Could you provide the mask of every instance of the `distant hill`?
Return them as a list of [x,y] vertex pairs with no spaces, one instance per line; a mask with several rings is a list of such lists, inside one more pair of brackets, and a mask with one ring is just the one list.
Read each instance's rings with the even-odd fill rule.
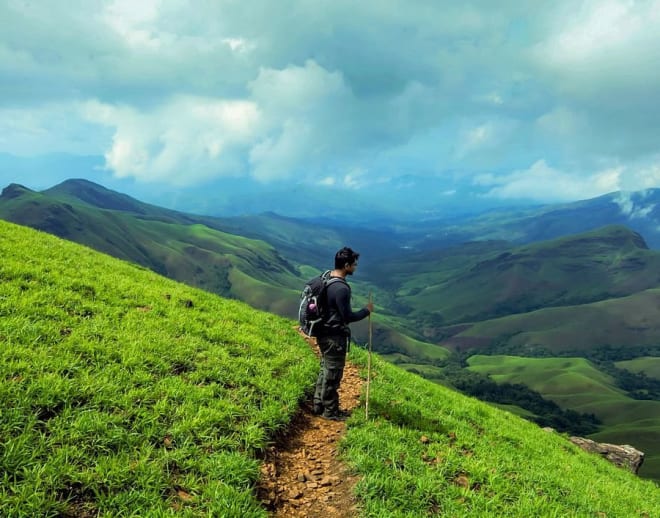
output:
[[548,241],[515,247],[503,242],[477,242],[431,252],[419,253],[383,264],[379,275],[387,280],[386,286],[397,293],[398,302],[408,310],[408,317],[428,326],[441,326],[486,320],[501,316],[525,313],[544,308],[560,306],[572,306],[626,296],[651,288],[660,287],[660,252],[649,250],[641,236],[623,226],[609,226],[593,231]]
[[[69,180],[42,192],[36,192],[16,184],[8,185],[0,196],[0,218],[48,232],[120,258],[134,262],[169,277],[212,292],[246,301],[255,307],[291,317],[296,316],[300,290],[304,282],[326,268],[331,268],[335,251],[349,243],[351,236],[364,245],[370,243],[373,248],[394,250],[392,243],[381,233],[366,230],[363,236],[354,228],[347,228],[344,235],[339,229],[325,228],[314,222],[305,222],[272,214],[227,218],[217,218],[183,213],[144,203],[85,180]],[[413,341],[420,348],[420,357],[434,356],[444,351],[426,353],[423,348],[439,348],[409,338],[401,334],[401,325],[397,323],[395,331],[391,322],[376,324],[386,341],[403,350],[409,350]],[[357,282],[355,304],[364,304],[367,290]]]
[[642,235],[650,248],[660,249],[660,189],[649,189],[644,191],[630,192],[616,192],[591,199],[561,204],[552,204],[533,207],[503,208],[490,210],[477,215],[461,215],[436,221],[423,221],[416,225],[406,227],[407,244],[413,248],[428,249],[474,240],[502,240],[520,243],[528,243],[548,240],[592,230],[604,226],[615,224],[627,226]]
[[[0,217],[63,237],[142,265],[157,272],[216,293],[245,300],[258,307],[294,316],[298,290],[303,280],[330,264],[335,249],[353,241],[367,248],[359,277],[355,281],[356,303],[361,303],[369,290],[373,290],[382,316],[376,323],[385,345],[398,343],[399,352],[411,353],[411,344],[401,344],[402,334],[436,342],[459,334],[451,325],[474,323],[551,307],[576,306],[628,296],[660,285],[660,254],[648,249],[643,236],[623,226],[610,226],[580,234],[519,246],[500,240],[481,240],[428,251],[405,250],[397,246],[397,230],[369,231],[351,227],[322,227],[320,223],[300,221],[271,214],[233,218],[217,218],[187,214],[147,204],[85,180],[70,180],[40,193],[15,184],[6,187],[0,197]],[[598,206],[611,207],[613,198],[609,196],[543,212],[546,218],[553,214],[572,214]],[[657,193],[653,191],[644,198],[649,203]],[[522,217],[510,215],[511,225]],[[359,325],[356,336],[365,336]]]
[[[0,217],[63,237],[142,265],[167,276],[292,317],[301,283],[323,267],[330,267],[335,249],[353,241],[367,248],[359,277],[355,281],[356,303],[361,303],[369,290],[373,290],[382,317],[375,323],[389,344],[400,343],[400,352],[411,352],[411,344],[401,345],[401,332],[422,340],[439,341],[459,334],[451,325],[484,322],[510,315],[519,315],[551,307],[575,306],[624,297],[660,286],[660,255],[647,247],[644,237],[624,226],[609,226],[579,234],[518,246],[502,240],[481,240],[428,251],[405,250],[397,246],[397,229],[372,231],[351,227],[322,227],[320,223],[300,221],[271,214],[233,218],[217,218],[187,214],[147,204],[85,180],[70,180],[40,193],[15,184],[5,187],[0,198]],[[535,218],[560,214],[574,222],[581,210],[592,215],[589,225],[604,217],[594,207],[605,207],[611,212],[612,195],[540,212]],[[509,226],[522,219],[522,214],[509,214]],[[658,192],[650,191],[642,200],[651,204]],[[358,325],[357,336],[364,336]],[[633,196],[633,205],[641,202]]]
[[[350,235],[358,233],[361,244],[365,244],[365,236],[374,235],[374,237],[366,240],[377,248],[386,235],[382,232],[371,230],[357,231],[349,227],[343,231],[330,226],[322,226],[315,222],[280,216],[272,212],[268,213],[222,218],[199,214],[186,213],[149,204],[83,179],[71,179],[44,191],[36,192],[16,184],[7,186],[0,197],[0,217],[47,231],[66,237],[65,232],[70,231],[66,222],[58,226],[56,222],[61,212],[53,214],[38,211],[39,204],[55,204],[63,206],[83,206],[89,209],[102,209],[127,214],[139,219],[186,225],[202,224],[219,231],[266,242],[288,257],[295,257],[296,262],[321,268],[330,266],[335,252],[350,241]],[[34,198],[28,207],[23,203],[36,194],[41,195],[38,202]],[[395,246],[390,241],[380,248]]]
[[25,225],[86,245],[119,258],[134,262],[161,274],[213,292],[247,301],[257,307],[290,314],[294,312],[295,298],[301,282],[298,270],[271,246],[264,242],[225,232],[203,224],[203,219],[143,203],[84,180],[72,180],[43,192],[36,192],[15,184],[5,187],[0,198],[0,218]]

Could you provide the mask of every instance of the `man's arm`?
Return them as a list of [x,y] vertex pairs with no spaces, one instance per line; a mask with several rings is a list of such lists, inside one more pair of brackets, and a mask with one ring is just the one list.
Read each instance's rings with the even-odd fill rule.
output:
[[370,313],[370,309],[367,307],[363,308],[356,312],[353,312],[350,303],[350,289],[345,283],[335,283],[335,299],[338,311],[339,312],[343,322],[347,324],[361,320],[367,317]]

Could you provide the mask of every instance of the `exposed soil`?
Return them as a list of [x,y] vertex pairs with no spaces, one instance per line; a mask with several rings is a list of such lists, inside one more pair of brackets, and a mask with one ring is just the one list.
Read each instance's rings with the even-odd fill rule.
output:
[[[345,422],[328,420],[312,414],[312,401],[304,403],[289,428],[266,453],[262,466],[258,495],[264,506],[275,517],[349,517],[357,515],[357,508],[353,493],[353,488],[358,479],[337,459],[337,446],[346,429]],[[351,412],[358,406],[362,383],[358,370],[354,365],[347,363],[339,390],[341,410]]]

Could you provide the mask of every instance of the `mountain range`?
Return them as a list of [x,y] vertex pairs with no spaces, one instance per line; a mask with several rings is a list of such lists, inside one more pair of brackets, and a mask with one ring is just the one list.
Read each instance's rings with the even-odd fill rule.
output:
[[[572,204],[490,211],[482,214],[418,221],[360,221],[348,224],[333,217],[297,219],[271,213],[227,218],[191,214],[151,205],[85,180],[69,180],[39,193],[16,184],[7,186],[0,197],[0,218],[48,232],[142,266],[166,276],[290,318],[295,316],[301,284],[330,264],[335,251],[346,244],[362,252],[360,272],[353,281],[355,306],[364,303],[371,292],[378,308],[373,321],[374,348],[391,361],[441,383],[452,384],[446,370],[454,354],[464,359],[477,355],[513,354],[526,357],[579,356],[596,362],[595,352],[606,348],[619,351],[617,361],[659,356],[660,328],[655,317],[660,306],[660,246],[657,203],[660,191],[613,194]],[[625,390],[607,408],[624,404],[641,412],[622,432],[629,435],[644,430],[644,445],[660,442],[660,415],[652,382],[637,373],[635,389]],[[562,406],[603,415],[604,430],[621,434],[622,423],[609,410],[560,398]],[[660,449],[651,446],[645,470],[653,476],[660,473]],[[611,379],[612,390],[619,390],[625,373],[619,368]],[[367,341],[366,323],[354,326],[357,342]],[[645,391],[651,400],[637,402],[630,394]],[[584,375],[593,380],[606,367],[594,364],[595,370]],[[548,399],[558,398],[545,386],[540,393]],[[491,375],[481,367],[481,375]]]
[[[466,335],[476,329],[504,329],[502,317],[520,322],[527,313],[567,307],[586,307],[604,301],[615,307],[628,303],[628,298],[660,286],[660,254],[648,246],[648,237],[620,223],[619,194],[551,208],[491,212],[440,227],[440,222],[420,222],[418,228],[407,224],[362,227],[284,217],[271,213],[243,217],[221,218],[184,213],[148,204],[85,180],[69,180],[39,193],[16,184],[7,186],[0,197],[0,217],[75,241],[122,259],[132,261],[163,275],[291,317],[295,316],[300,283],[330,264],[334,251],[347,243],[362,252],[361,271],[354,281],[358,302],[373,290],[382,318],[375,324],[436,345],[446,338]],[[660,192],[626,195],[638,212],[642,199],[647,220],[657,216],[653,199],[660,199]],[[637,326],[636,343],[648,343],[655,339],[655,326]],[[508,329],[478,335],[491,341],[517,334]],[[470,240],[457,242],[459,233]],[[509,234],[510,240],[494,239]],[[556,237],[564,227],[563,237]]]

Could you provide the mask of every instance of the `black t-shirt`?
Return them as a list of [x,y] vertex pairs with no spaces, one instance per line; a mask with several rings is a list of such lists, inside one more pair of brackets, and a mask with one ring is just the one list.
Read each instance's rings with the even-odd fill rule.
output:
[[328,317],[326,326],[327,334],[334,334],[338,331],[342,334],[350,334],[348,324],[364,319],[370,314],[368,308],[363,308],[356,312],[351,309],[351,288],[345,280],[339,280],[329,284],[327,290],[327,299]]

